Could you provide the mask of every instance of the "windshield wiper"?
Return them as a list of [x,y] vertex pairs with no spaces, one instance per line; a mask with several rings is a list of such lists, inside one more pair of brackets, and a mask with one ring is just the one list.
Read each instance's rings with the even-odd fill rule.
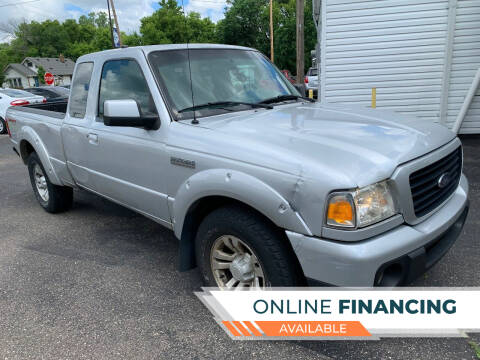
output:
[[295,100],[299,99],[306,100],[311,102],[315,102],[315,100],[307,97],[304,97],[291,94],[286,94],[288,95],[281,95],[274,97],[266,99],[258,103],[259,104],[268,104],[286,101],[289,100]]
[[240,102],[232,101],[219,101],[217,102],[211,102],[190,107],[185,108],[178,111],[180,113],[188,111],[192,111],[211,108],[219,108],[232,106],[245,105],[250,106],[253,108],[263,108],[270,109],[274,108],[270,105],[259,103]]

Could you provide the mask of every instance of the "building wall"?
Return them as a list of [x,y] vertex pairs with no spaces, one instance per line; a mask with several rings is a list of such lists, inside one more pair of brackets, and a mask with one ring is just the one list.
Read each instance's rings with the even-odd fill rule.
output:
[[[70,75],[54,75],[55,81],[55,85],[70,85],[72,76]],[[30,69],[37,73],[38,72],[38,68],[35,63],[36,62],[31,61],[31,65],[33,66],[28,66]],[[25,60],[21,63],[25,66],[27,66],[27,60]]]
[[22,87],[34,86],[34,83],[32,83],[33,79],[32,78],[30,82],[31,84],[30,86],[29,83],[28,78],[12,69],[8,69],[5,73],[5,80],[3,86],[3,87],[7,88],[14,87],[10,84],[9,79],[21,79],[22,85]]
[[55,85],[70,85],[71,83],[71,76],[69,75],[65,75],[61,76],[54,76],[55,78]]
[[[480,63],[480,0],[449,0],[390,0],[376,1],[354,0],[324,0],[322,5],[321,74],[321,100],[329,102],[365,106],[370,106],[372,87],[377,89],[377,108],[387,109],[418,117],[420,121],[432,121],[452,125]],[[478,95],[460,132],[466,132],[468,127],[480,131],[480,102]],[[449,13],[450,5],[455,7]]]
[[[450,85],[448,101],[447,120],[447,125],[452,126],[458,114],[475,75],[480,66],[480,0],[458,0],[456,15],[456,23],[454,37]],[[480,88],[479,88],[460,129],[460,133],[480,133]]]

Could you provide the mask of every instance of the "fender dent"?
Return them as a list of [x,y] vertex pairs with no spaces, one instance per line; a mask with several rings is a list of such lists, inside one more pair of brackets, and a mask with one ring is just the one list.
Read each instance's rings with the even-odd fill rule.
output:
[[[246,204],[257,210],[281,228],[308,235],[312,235],[310,230],[299,214],[284,197],[271,187],[253,176],[237,171],[226,169],[212,169],[197,173],[185,181],[179,188],[176,195],[171,204],[172,215],[175,234],[180,240],[187,212],[194,203],[200,199],[210,196],[222,196],[231,198]],[[297,188],[299,186],[298,181],[293,185]],[[298,190],[294,189],[294,193]]]

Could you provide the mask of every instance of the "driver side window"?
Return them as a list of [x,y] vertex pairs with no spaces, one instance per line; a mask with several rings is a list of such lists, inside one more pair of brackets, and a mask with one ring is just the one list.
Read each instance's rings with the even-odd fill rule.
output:
[[98,110],[98,115],[102,118],[104,110],[104,102],[107,100],[135,100],[139,107],[140,112],[142,116],[156,115],[157,113],[154,102],[140,67],[135,60],[127,59],[113,60],[105,62],[102,71],[100,87]]

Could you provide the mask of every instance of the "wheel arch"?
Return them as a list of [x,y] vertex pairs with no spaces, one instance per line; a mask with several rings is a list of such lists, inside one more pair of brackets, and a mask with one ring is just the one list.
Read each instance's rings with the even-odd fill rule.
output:
[[19,149],[20,155],[25,165],[27,164],[28,158],[31,153],[34,152],[37,154],[44,167],[48,177],[51,182],[56,185],[63,185],[56,172],[55,169],[50,160],[47,149],[43,142],[37,134],[31,128],[22,129],[21,137],[19,141]]
[[299,281],[306,284],[306,279],[299,261],[291,243],[284,230],[278,226],[266,216],[251,206],[233,198],[222,196],[218,196],[214,195],[205,197],[197,200],[190,208],[184,223],[180,240],[179,259],[179,271],[186,271],[196,267],[195,238],[199,227],[203,220],[212,212],[222,207],[233,206],[245,209],[254,213],[267,222],[276,232],[279,238],[290,251],[291,261],[294,261]]
[[279,230],[288,242],[283,230],[285,229],[311,235],[310,231],[301,217],[281,195],[265,183],[249,175],[240,172],[223,169],[215,169],[196,174],[181,185],[174,199],[170,204],[176,238],[180,238],[180,270],[187,270],[195,267],[195,258],[194,241],[197,229],[204,217],[212,211],[222,206],[229,204],[249,208],[260,215]]
[[31,153],[36,152],[32,144],[27,140],[21,140],[19,144],[20,154],[21,158],[23,161],[25,165],[27,165],[28,159]]

